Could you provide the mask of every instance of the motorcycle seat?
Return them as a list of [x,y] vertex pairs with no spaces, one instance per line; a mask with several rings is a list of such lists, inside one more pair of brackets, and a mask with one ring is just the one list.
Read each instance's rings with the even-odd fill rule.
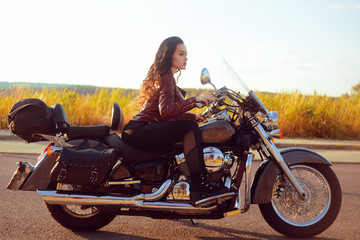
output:
[[67,136],[69,139],[73,139],[89,137],[93,137],[102,139],[110,133],[110,126],[106,125],[97,125],[93,126],[70,126],[68,127]]
[[67,132],[70,125],[66,112],[63,106],[62,105],[57,103],[53,107],[53,118],[54,122],[57,126],[58,132],[62,133],[66,133]]
[[115,130],[121,130],[124,123],[124,116],[120,106],[118,103],[114,102],[113,105],[112,109],[111,124],[111,130],[117,131]]
[[172,150],[169,148],[165,148],[160,150],[152,151],[146,151],[135,148],[128,144],[121,138],[116,134],[114,133],[105,137],[104,140],[109,146],[113,148],[123,157],[125,162],[143,162],[153,160],[160,157],[165,154],[169,153]]

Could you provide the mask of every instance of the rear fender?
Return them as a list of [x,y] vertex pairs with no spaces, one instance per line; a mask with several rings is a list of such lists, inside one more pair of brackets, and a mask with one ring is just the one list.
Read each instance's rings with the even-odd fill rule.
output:
[[[43,154],[39,156],[37,163],[23,184],[22,182],[20,188],[16,189],[13,186],[13,190],[34,191],[38,189],[46,189],[49,185],[51,181],[50,178],[50,174],[53,168],[60,153],[61,148],[55,149],[55,146],[54,149],[50,148],[51,151],[45,150]],[[72,145],[78,145],[83,143],[84,139],[75,139],[66,142]],[[98,145],[100,141],[94,140],[88,140],[88,144],[94,147]],[[50,152],[50,154],[47,153]]]
[[38,161],[30,175],[23,185],[19,190],[30,191],[34,191],[37,189],[43,189],[47,188],[50,183],[50,173],[56,162],[58,155],[49,155],[45,152],[44,154],[40,156]]
[[[273,188],[273,185],[277,176],[280,174],[280,170],[275,162],[270,160],[265,160],[260,166],[255,175],[254,180],[251,187],[251,203],[258,204],[269,203],[271,200]],[[286,164],[290,166],[297,164],[307,164],[311,163],[316,164],[332,165],[332,163],[325,158],[319,154],[311,150],[302,148],[287,148],[285,149],[279,150]]]

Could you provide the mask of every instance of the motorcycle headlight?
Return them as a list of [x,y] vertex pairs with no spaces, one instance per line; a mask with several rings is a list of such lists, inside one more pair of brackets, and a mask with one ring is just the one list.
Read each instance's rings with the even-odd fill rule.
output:
[[271,126],[272,126],[273,131],[274,130],[278,129],[278,113],[274,111],[271,111],[266,114],[267,118],[266,125]]

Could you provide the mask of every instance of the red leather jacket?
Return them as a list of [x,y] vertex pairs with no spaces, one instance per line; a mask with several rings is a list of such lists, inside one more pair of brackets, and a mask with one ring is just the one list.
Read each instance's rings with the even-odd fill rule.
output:
[[146,102],[144,107],[140,111],[132,120],[137,121],[142,121],[153,122],[160,121],[173,120],[190,119],[195,120],[195,114],[186,112],[194,108],[194,104],[196,101],[195,97],[184,99],[186,92],[180,88],[176,86],[176,83],[171,71],[170,71],[162,76],[162,83],[159,88],[157,95],[154,100],[150,102]]

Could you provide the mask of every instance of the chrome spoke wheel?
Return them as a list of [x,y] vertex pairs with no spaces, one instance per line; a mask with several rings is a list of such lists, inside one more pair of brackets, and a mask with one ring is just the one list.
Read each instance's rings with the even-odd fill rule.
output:
[[304,227],[312,225],[320,221],[327,213],[331,204],[331,193],[329,184],[325,177],[316,169],[306,165],[293,165],[290,169],[306,193],[307,197],[305,198],[301,198],[291,183],[278,177],[273,189],[273,195],[271,203],[277,215],[285,222],[293,226]]
[[61,207],[65,212],[71,216],[78,218],[89,218],[94,216],[98,214],[99,213],[98,209],[94,206],[89,206],[71,205],[61,205]]
[[[105,211],[96,206],[86,205],[66,205],[50,204],[46,204],[49,211],[54,219],[60,223],[63,226],[74,231],[82,231],[86,232],[90,231],[94,231],[103,227],[110,223],[114,219],[116,215]],[[56,189],[60,191],[74,191],[81,190],[81,186],[70,184],[64,184],[58,183]]]

